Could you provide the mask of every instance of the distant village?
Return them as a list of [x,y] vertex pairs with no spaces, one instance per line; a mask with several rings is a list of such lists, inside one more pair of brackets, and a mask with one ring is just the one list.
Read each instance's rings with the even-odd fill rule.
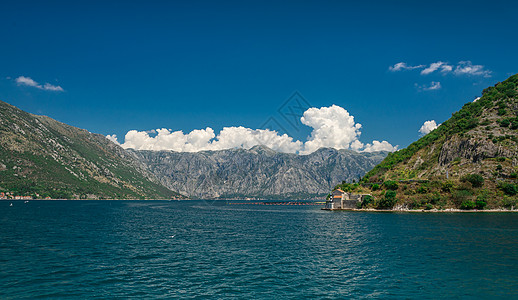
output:
[[0,192],[0,200],[31,200],[36,199],[49,200],[53,200],[49,197],[42,198],[39,194],[35,194],[36,197],[30,196],[26,196],[14,195],[13,193],[9,192]]

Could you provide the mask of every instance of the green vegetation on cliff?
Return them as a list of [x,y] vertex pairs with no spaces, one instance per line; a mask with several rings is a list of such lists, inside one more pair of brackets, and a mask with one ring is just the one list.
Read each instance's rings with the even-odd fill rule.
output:
[[162,186],[150,172],[133,156],[102,136],[58,122],[48,117],[32,115],[6,103],[0,101],[0,192],[7,193],[11,196],[32,196],[36,198],[71,199],[169,199],[180,195]]
[[350,190],[356,192],[371,193],[375,199],[368,207],[386,208],[396,206],[414,209],[450,208],[471,209],[500,208],[513,208],[517,205],[518,184],[517,180],[518,166],[518,73],[504,81],[484,90],[480,98],[465,105],[448,120],[443,123],[436,129],[405,148],[390,154],[379,164],[366,174],[359,183]]

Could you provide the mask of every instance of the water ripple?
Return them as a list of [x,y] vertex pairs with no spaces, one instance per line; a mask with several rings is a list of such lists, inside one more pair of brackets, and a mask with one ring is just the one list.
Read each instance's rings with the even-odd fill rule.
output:
[[339,213],[322,212],[316,206],[241,206],[182,201],[33,201],[30,206],[8,206],[0,200],[0,299],[38,298],[233,298],[256,299],[287,298],[297,299],[302,297],[327,299],[342,298],[487,298],[518,297],[518,214],[483,214]]

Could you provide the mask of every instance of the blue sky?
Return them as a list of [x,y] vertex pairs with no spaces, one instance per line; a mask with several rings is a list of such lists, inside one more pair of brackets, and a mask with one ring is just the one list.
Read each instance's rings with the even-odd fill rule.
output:
[[[404,147],[419,137],[419,128],[428,120],[445,121],[465,103],[480,95],[481,90],[518,72],[518,44],[515,27],[517,4],[511,1],[427,1],[373,1],[362,3],[343,1],[159,1],[33,1],[1,1],[0,6],[0,99],[35,114],[44,114],[68,124],[106,135],[115,134],[121,138],[130,130],[144,131],[161,127],[185,132],[210,127],[217,133],[225,126],[259,128],[270,118],[283,121],[278,110],[294,91],[298,91],[314,107],[341,106],[361,125],[361,139],[365,144],[375,139]],[[304,141],[312,129],[305,126],[293,129],[284,123],[290,137]],[[452,71],[439,69],[428,74],[420,74],[435,62],[444,62]],[[391,71],[389,67],[401,62],[420,68]],[[471,73],[454,71],[466,65],[466,61],[479,68]],[[21,76],[32,79],[35,83],[21,84],[15,80]]]

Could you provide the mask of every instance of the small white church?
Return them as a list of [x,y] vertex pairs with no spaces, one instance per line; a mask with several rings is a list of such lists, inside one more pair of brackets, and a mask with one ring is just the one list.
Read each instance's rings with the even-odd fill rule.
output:
[[329,198],[326,202],[324,209],[327,210],[340,210],[355,209],[357,208],[357,204],[362,202],[365,196],[370,196],[370,194],[356,194],[345,192],[340,189],[335,189],[331,194]]

